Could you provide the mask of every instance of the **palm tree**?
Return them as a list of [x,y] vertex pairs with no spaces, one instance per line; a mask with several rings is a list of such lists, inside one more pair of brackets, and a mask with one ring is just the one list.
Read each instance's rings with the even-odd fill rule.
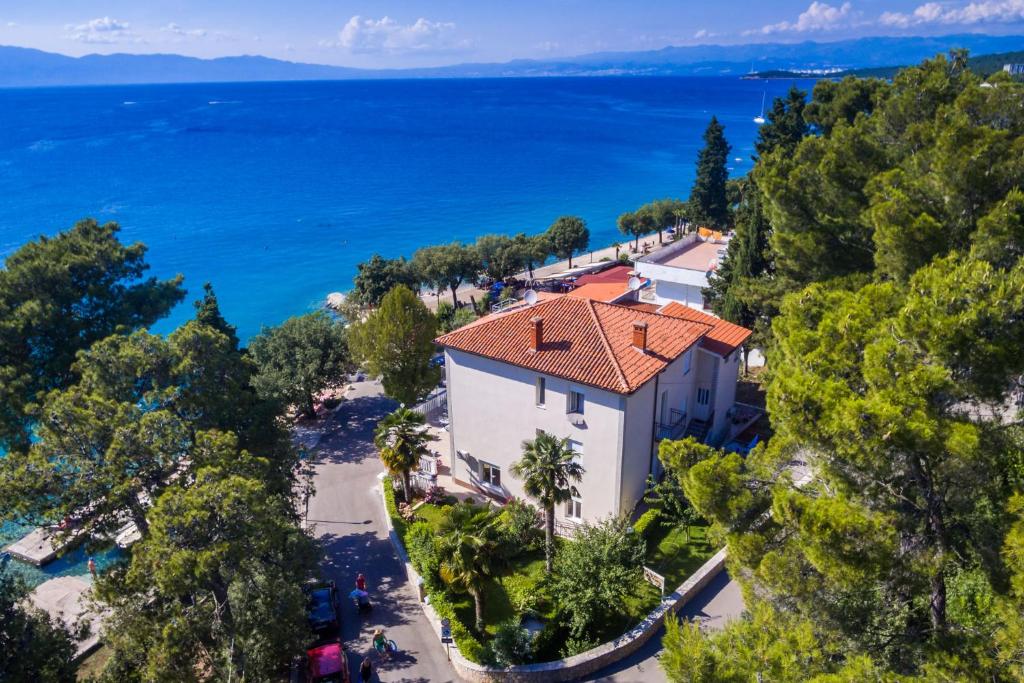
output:
[[537,501],[545,513],[545,535],[546,571],[550,574],[553,569],[555,505],[569,501],[571,494],[571,483],[580,481],[584,472],[583,466],[573,460],[574,455],[567,438],[561,440],[542,430],[533,441],[523,441],[523,457],[510,468],[512,474],[523,481],[525,493]]
[[496,516],[490,509],[463,502],[449,508],[442,519],[438,532],[439,536],[438,551],[440,562],[439,573],[443,581],[468,592],[474,598],[476,630],[482,634],[484,629],[483,604],[483,595],[486,582],[495,567],[499,545],[495,525]]
[[421,456],[429,455],[428,443],[438,439],[425,430],[426,419],[423,415],[405,407],[401,407],[378,422],[373,441],[379,450],[381,459],[390,474],[401,477],[406,502],[411,502],[409,477],[411,469],[417,465]]

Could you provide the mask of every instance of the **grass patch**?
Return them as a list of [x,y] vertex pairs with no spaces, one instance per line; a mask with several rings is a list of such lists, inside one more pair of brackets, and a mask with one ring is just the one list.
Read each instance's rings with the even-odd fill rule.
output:
[[703,525],[692,525],[690,529],[690,537],[688,543],[685,531],[681,526],[654,530],[648,543],[647,562],[649,567],[665,577],[667,593],[674,590],[717,552],[707,538],[708,527]]
[[415,514],[418,519],[428,522],[435,530],[439,529],[442,517],[444,516],[444,506],[439,506],[432,504],[426,503],[415,509]]

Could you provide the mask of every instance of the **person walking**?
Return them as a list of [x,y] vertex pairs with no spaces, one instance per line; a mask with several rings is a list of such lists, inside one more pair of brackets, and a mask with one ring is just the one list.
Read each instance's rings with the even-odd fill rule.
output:
[[368,683],[372,677],[372,664],[371,660],[368,656],[363,659],[359,669],[360,673],[360,679],[361,683]]
[[366,591],[366,581],[365,576],[360,572],[357,576],[355,581],[357,589],[361,591]]
[[96,565],[95,561],[93,557],[89,557],[87,566],[89,571],[94,580],[97,576],[97,572]]

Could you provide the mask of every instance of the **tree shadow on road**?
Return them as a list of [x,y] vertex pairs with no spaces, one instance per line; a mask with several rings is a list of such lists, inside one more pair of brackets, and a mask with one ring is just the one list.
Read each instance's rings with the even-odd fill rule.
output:
[[324,426],[324,433],[315,450],[315,462],[320,463],[360,463],[369,457],[375,458],[377,454],[372,439],[377,422],[396,408],[398,404],[384,396],[354,398],[344,402]]

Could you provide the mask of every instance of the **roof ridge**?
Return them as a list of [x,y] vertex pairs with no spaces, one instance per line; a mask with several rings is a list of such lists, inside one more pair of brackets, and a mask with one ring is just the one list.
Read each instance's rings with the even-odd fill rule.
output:
[[621,367],[608,341],[601,323],[594,308],[594,301],[588,299],[584,299],[587,305],[587,308],[596,327],[600,340],[607,355],[611,361],[622,387],[627,391],[632,388],[626,379]]

